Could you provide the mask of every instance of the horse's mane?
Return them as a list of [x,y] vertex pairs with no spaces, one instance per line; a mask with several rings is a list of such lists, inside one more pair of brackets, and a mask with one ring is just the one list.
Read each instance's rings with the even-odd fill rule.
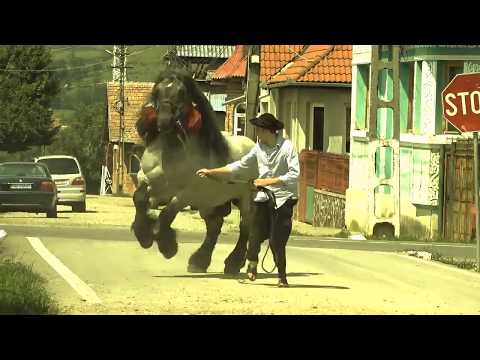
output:
[[228,146],[224,137],[218,128],[215,119],[215,113],[210,103],[193,78],[190,72],[184,69],[177,67],[169,66],[161,70],[155,82],[154,87],[164,79],[174,75],[182,81],[196,106],[197,111],[201,112],[202,118],[202,127],[197,135],[199,140],[201,151],[205,151],[205,155],[209,157],[213,154],[223,163],[219,165],[225,165],[228,161],[230,157]]

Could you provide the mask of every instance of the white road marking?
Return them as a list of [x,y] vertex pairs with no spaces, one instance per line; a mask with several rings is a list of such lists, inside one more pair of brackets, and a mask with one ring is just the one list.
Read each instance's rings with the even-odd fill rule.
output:
[[91,288],[69,269],[56,257],[45,247],[39,238],[33,237],[27,237],[27,239],[31,245],[34,249],[67,283],[79,294],[81,298],[90,303],[101,303],[101,300]]

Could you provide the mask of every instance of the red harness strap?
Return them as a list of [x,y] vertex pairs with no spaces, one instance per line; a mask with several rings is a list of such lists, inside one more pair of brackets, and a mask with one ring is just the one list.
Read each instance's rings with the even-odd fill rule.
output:
[[185,128],[188,134],[194,134],[198,133],[201,128],[203,123],[202,120],[202,114],[194,107],[192,107],[192,109],[187,116],[185,123]]
[[143,111],[142,115],[145,128],[149,131],[156,130],[157,113],[153,107],[148,107],[143,110]]
[[[184,126],[185,131],[189,134],[197,134],[201,128],[203,124],[202,115],[193,105],[187,114],[186,118],[182,125]],[[155,131],[156,129],[157,114],[154,108],[149,106],[143,109],[142,113],[143,123],[147,131]]]

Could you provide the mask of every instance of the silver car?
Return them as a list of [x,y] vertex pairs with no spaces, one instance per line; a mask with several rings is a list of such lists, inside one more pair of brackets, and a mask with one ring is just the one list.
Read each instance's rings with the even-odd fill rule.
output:
[[72,156],[60,155],[53,155],[51,156],[44,156],[36,158],[35,162],[43,163],[47,166],[57,187],[58,197],[57,203],[60,205],[72,206],[72,212],[86,212],[86,186],[85,179],[81,170],[80,164],[76,158]]

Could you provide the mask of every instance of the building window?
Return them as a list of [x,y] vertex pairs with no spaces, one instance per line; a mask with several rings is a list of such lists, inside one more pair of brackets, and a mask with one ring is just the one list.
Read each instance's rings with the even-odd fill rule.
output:
[[370,65],[357,65],[356,94],[355,124],[355,129],[363,130],[367,128],[367,116],[369,97],[369,89]]
[[267,102],[261,102],[261,112],[264,113],[268,113],[269,111],[269,103]]
[[350,106],[348,106],[345,108],[345,112],[346,120],[345,118],[346,124],[345,142],[346,144],[345,151],[346,153],[350,153],[350,142],[351,122],[351,110]]
[[240,136],[244,135],[245,131],[245,126],[246,108],[245,103],[241,103],[236,105],[234,113],[234,121],[232,134],[235,136]]
[[312,133],[312,150],[324,151],[324,106],[313,106]]
[[407,131],[412,131],[413,127],[413,102],[414,86],[415,64],[416,63],[412,62],[408,64],[408,72],[409,76],[408,85],[407,96],[408,102],[407,123]]
[[292,138],[292,124],[291,126],[292,120],[292,107],[291,102],[286,102],[284,121],[284,131],[287,137]]
[[140,158],[135,154],[130,154],[129,159],[129,174],[136,174],[139,172],[140,168]]

